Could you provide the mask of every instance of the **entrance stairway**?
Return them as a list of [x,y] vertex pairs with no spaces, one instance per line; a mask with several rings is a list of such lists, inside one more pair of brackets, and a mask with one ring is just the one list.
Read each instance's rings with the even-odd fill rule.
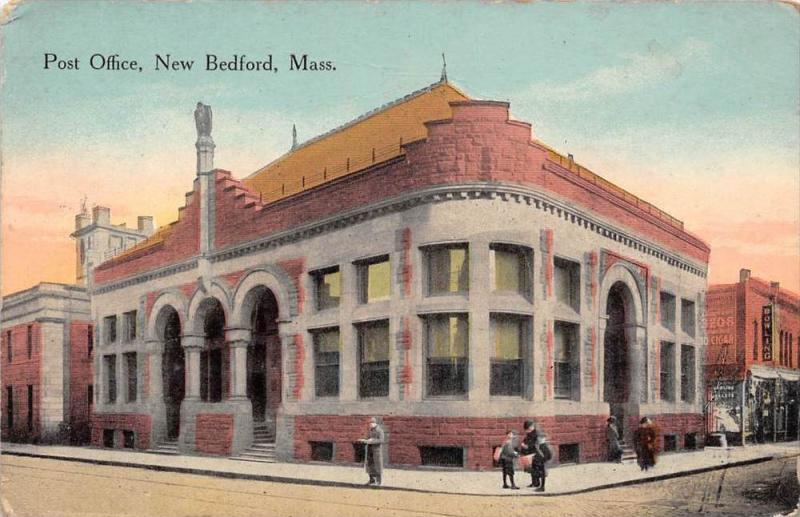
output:
[[252,446],[236,456],[229,458],[234,460],[260,462],[263,463],[273,463],[277,462],[275,455],[275,436],[274,429],[267,424],[254,424],[254,440]]
[[635,462],[636,460],[636,455],[635,451],[632,446],[628,445],[622,440],[620,443],[623,452],[621,460],[628,463]]
[[146,452],[155,454],[170,455],[178,455],[179,453],[177,440],[170,441],[166,441],[156,444],[153,448],[145,450]]

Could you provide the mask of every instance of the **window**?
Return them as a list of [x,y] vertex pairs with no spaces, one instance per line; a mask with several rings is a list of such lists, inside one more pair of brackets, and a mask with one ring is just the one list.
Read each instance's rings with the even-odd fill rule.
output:
[[391,291],[391,278],[389,256],[382,256],[370,260],[358,263],[359,302],[363,304],[389,299]]
[[467,380],[469,329],[468,318],[466,314],[437,314],[426,317],[427,337],[427,396],[445,396],[466,394],[467,390]]
[[117,336],[117,319],[116,315],[104,317],[104,329],[105,343],[109,344],[116,342]]
[[675,328],[676,299],[672,294],[662,291],[660,294],[660,321],[662,326],[672,331],[676,330]]
[[677,435],[671,434],[665,434],[663,437],[664,442],[663,449],[665,452],[676,451],[677,449]]
[[135,341],[136,337],[136,322],[137,312],[135,309],[134,311],[130,311],[123,314],[123,340],[127,343]]
[[109,403],[115,403],[117,395],[116,359],[116,355],[104,355],[104,360],[107,388],[107,394],[106,401]]
[[568,443],[564,444],[559,444],[558,448],[558,458],[559,464],[575,464],[579,463],[580,457],[580,447],[578,443]]
[[11,363],[13,359],[13,354],[12,335],[11,331],[7,331],[6,335],[7,355],[7,360],[10,364]]
[[14,425],[14,416],[13,393],[13,386],[6,386],[6,409],[7,425],[8,429],[12,429]]
[[32,325],[28,325],[27,328],[27,358],[30,359],[32,358],[33,340],[33,330]]
[[133,449],[135,446],[135,436],[134,431],[130,430],[123,430],[122,435],[123,433],[123,447]]
[[366,323],[357,326],[360,371],[359,376],[359,397],[383,397],[388,396],[389,390],[389,320]]
[[449,467],[454,467],[463,468],[465,456],[463,447],[453,446],[454,447],[442,446],[418,446],[422,465],[430,466]]
[[341,345],[339,329],[336,328],[313,331],[313,336],[315,360],[315,392],[317,397],[336,397],[339,393],[339,361]]
[[201,385],[201,400],[205,402],[220,402],[222,399],[222,349],[217,346],[213,348],[206,348],[201,351],[200,365]]
[[695,303],[685,299],[681,299],[681,329],[687,334],[693,336],[695,335]]
[[681,350],[681,400],[685,402],[694,402],[695,396],[695,354],[694,347],[689,345],[682,345]]
[[459,244],[457,245],[433,246],[425,249],[427,272],[427,295],[435,295],[458,293],[465,293],[469,291],[469,253],[467,244]]
[[87,358],[91,358],[93,354],[93,347],[94,339],[93,332],[93,328],[91,325],[87,327]]
[[333,442],[310,441],[309,444],[311,451],[311,461],[324,461],[329,462],[333,460],[334,454],[334,447]]
[[126,402],[135,402],[137,398],[137,355],[134,351],[130,353],[125,353],[124,356],[126,372],[127,388],[127,395]]
[[107,448],[114,448],[114,437],[115,433],[114,429],[103,429],[103,446]]
[[527,325],[526,318],[512,315],[494,314],[491,317],[491,327],[493,338],[493,354],[491,361],[490,395],[507,396],[521,396],[523,392],[524,365],[523,356],[524,343]]
[[341,274],[338,267],[334,267],[312,273],[315,282],[316,306],[316,310],[323,310],[338,307],[340,303],[341,291]]
[[674,401],[674,373],[675,367],[674,360],[675,350],[674,343],[662,342],[660,349],[660,399],[666,401]]
[[570,307],[576,311],[580,312],[580,267],[579,263],[556,257],[554,259],[554,288],[556,300]]
[[27,429],[32,432],[33,429],[33,385],[27,385]]
[[529,298],[531,294],[531,253],[529,249],[523,247],[500,244],[493,244],[490,250],[490,265],[494,281],[493,286],[493,292],[514,292]]
[[91,384],[87,386],[87,405],[91,411],[94,401],[94,394],[93,385]]
[[554,365],[554,398],[578,400],[579,396],[579,353],[578,349],[579,343],[579,325],[565,322],[554,322]]

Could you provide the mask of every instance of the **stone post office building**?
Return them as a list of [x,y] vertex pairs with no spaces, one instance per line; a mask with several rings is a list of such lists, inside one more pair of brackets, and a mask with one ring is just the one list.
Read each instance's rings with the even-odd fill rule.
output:
[[369,416],[380,416],[388,435],[388,462],[405,465],[456,465],[472,469],[492,466],[492,450],[508,428],[520,430],[524,419],[533,418],[548,435],[560,462],[601,460],[605,453],[604,423],[609,414],[618,415],[628,438],[640,416],[652,416],[661,426],[667,448],[692,448],[702,442],[704,329],[702,322],[709,247],[672,217],[547,147],[533,136],[531,124],[510,119],[508,102],[473,100],[444,79],[304,143],[242,180],[214,166],[210,123],[198,121],[197,175],[177,221],[156,231],[153,237],[94,269],[92,312],[97,325],[96,400],[92,439],[97,446],[171,449],[187,453],[355,462],[363,456],[357,440],[365,435]]

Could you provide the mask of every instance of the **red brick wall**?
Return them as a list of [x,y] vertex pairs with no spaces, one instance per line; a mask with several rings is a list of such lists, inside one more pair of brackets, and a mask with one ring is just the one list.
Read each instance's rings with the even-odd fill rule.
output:
[[[21,438],[31,438],[38,437],[41,432],[41,409],[42,343],[41,325],[36,322],[32,322],[3,329],[0,350],[0,368],[2,372],[2,386],[0,398],[2,417],[2,437],[6,438],[12,435]],[[8,385],[13,386],[13,410],[14,430],[8,429],[6,412],[7,404],[6,389]],[[28,418],[28,405],[27,388],[28,384],[33,386],[33,426],[30,431],[27,426]],[[31,329],[32,346],[30,359],[27,353],[27,338],[29,325]],[[12,362],[8,361],[8,341],[9,331],[11,333],[12,355]]]
[[151,416],[147,414],[131,413],[94,413],[91,418],[92,424],[92,428],[91,445],[99,447],[103,447],[103,433],[104,429],[111,429],[115,430],[115,447],[119,448],[123,447],[122,431],[134,431],[136,438],[136,448],[142,450],[148,449],[150,446],[152,427],[152,421]]
[[[522,434],[524,418],[421,417],[417,416],[384,416],[383,421],[389,436],[389,462],[396,465],[420,465],[419,445],[467,447],[466,467],[470,469],[487,469],[492,467],[492,449],[501,443],[507,430],[513,429]],[[311,460],[310,441],[327,441],[335,443],[336,462],[353,462],[355,457],[352,443],[366,436],[370,417],[366,415],[308,415],[294,417],[294,458],[301,460]],[[580,443],[580,462],[602,461],[606,458],[605,415],[569,415],[538,417],[534,419],[539,429],[544,431],[551,445],[556,463],[560,444]],[[683,433],[698,432],[697,443],[702,444],[702,414],[665,414],[652,417],[664,432],[679,434],[679,446],[683,447]],[[627,424],[633,429],[638,419],[633,416]]]
[[93,384],[93,370],[92,357],[88,353],[88,338],[89,330],[94,325],[88,321],[72,321],[70,328],[70,402],[69,409],[70,423],[74,440],[80,443],[87,443],[90,439],[90,407],[88,401],[88,386]]
[[210,414],[202,413],[196,415],[196,433],[195,444],[197,452],[214,455],[229,455],[232,447],[234,420],[233,415],[229,414]]

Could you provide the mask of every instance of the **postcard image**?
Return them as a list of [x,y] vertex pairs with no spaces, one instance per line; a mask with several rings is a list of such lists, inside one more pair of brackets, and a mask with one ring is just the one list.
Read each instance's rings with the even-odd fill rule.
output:
[[798,515],[800,438],[800,28],[797,2],[639,3],[132,1],[4,1],[0,29],[0,244],[0,509],[8,517],[71,516],[520,515],[567,516]]

